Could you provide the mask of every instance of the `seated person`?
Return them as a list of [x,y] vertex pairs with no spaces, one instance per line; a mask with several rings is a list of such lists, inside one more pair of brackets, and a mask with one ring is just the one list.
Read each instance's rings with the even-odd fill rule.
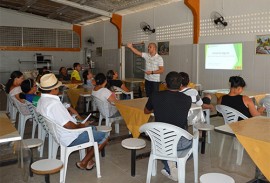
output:
[[[166,79],[167,90],[157,92],[151,95],[150,96],[146,104],[144,109],[144,113],[148,114],[154,112],[155,117],[155,121],[162,122],[177,126],[183,129],[187,130],[188,126],[188,114],[192,104],[191,97],[179,91],[180,85],[181,87],[181,82],[182,78],[180,76],[178,72],[172,71],[167,74]],[[164,163],[164,167],[161,172],[162,174],[175,181],[178,179],[177,173],[177,169],[174,162],[161,161]],[[192,145],[192,140],[188,140],[182,136],[178,142],[177,151],[181,151],[191,147]]]
[[[37,106],[37,112],[51,120],[61,126],[68,129],[72,129],[83,128],[89,125],[90,123],[88,120],[85,124],[77,123],[76,119],[72,117],[68,111],[62,103],[57,95],[59,91],[58,88],[63,84],[59,81],[58,81],[54,74],[47,74],[41,77],[40,82],[39,88],[41,89],[42,94]],[[89,141],[88,133],[86,131],[80,134],[76,133],[64,133],[60,130],[57,130],[58,135],[60,138],[61,143],[69,147],[85,143]],[[89,148],[87,153],[85,157],[84,157],[82,161],[76,163],[76,166],[80,169],[84,169],[91,170],[95,166],[95,162],[93,161],[94,153],[93,148]],[[99,145],[99,150],[104,148],[108,141],[108,134],[103,132],[96,131],[96,128],[92,128],[93,132],[94,139]]]
[[40,81],[40,78],[45,74],[51,73],[50,72],[46,66],[42,67],[44,68],[39,68],[38,71],[38,77],[37,75],[36,80],[39,84]]
[[127,92],[129,92],[129,90],[126,86],[122,81],[118,79],[118,73],[116,71],[110,70],[107,73],[107,80],[108,84],[107,86],[109,89],[114,86],[118,87]]
[[70,81],[70,75],[68,73],[66,68],[65,67],[61,67],[59,70],[58,80],[59,79],[61,81]]
[[220,104],[228,106],[235,109],[243,114],[248,118],[261,115],[264,112],[265,108],[263,107],[256,109],[254,104],[252,100],[248,96],[242,95],[241,94],[243,90],[243,89],[246,85],[246,84],[243,78],[239,76],[231,76],[229,80],[230,84],[230,90],[229,94],[223,96],[218,100],[218,104]]
[[33,104],[35,106],[37,106],[37,103],[40,98],[40,96],[36,94],[37,90],[37,86],[34,80],[32,79],[26,79],[28,80],[24,80],[21,85],[21,90],[22,88],[23,95],[20,96],[21,98],[26,100]]
[[74,83],[82,83],[82,81],[80,75],[81,67],[80,63],[74,63],[73,66],[73,70],[71,74],[71,82]]
[[203,109],[207,109],[214,110],[214,106],[211,103],[211,95],[206,95],[201,99],[197,90],[192,88],[189,88],[188,85],[190,81],[189,79],[189,75],[188,74],[184,72],[179,72],[180,76],[182,79],[182,84],[180,88],[180,92],[182,92],[191,97],[192,101],[192,103],[196,104],[200,106],[202,106]]
[[6,86],[5,90],[7,94],[9,94],[10,97],[14,97],[21,102],[23,102],[23,99],[19,98],[21,97],[19,96],[22,91],[21,88],[21,83],[23,82],[24,78],[23,73],[19,71],[13,71],[11,74],[9,79],[7,83],[6,82]]
[[83,87],[85,88],[92,89],[95,85],[96,84],[94,79],[93,75],[90,70],[85,70],[83,73],[83,77],[84,83]]
[[111,108],[110,109],[110,116],[120,116],[120,114],[117,109],[113,104],[117,99],[115,95],[115,94],[105,87],[107,83],[106,77],[103,73],[99,73],[95,76],[95,80],[96,84],[93,90],[92,91],[92,95],[97,98],[106,103],[108,103]]

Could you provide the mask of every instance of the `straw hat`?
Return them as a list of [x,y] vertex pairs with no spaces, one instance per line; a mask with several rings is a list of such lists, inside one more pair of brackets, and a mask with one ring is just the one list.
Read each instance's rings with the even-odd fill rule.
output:
[[46,74],[41,77],[40,79],[39,88],[43,90],[51,90],[59,87],[63,84],[61,83],[63,82],[59,81],[58,80],[54,74],[50,73],[51,74]]

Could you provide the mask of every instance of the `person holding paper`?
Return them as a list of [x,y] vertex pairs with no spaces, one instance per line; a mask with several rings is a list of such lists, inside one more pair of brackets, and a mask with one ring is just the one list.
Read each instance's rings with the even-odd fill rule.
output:
[[[61,81],[58,81],[54,74],[47,74],[41,77],[39,87],[42,93],[37,105],[37,112],[51,120],[51,121],[68,129],[72,129],[81,128],[88,126],[91,122],[87,121],[84,123],[77,123],[77,119],[70,115],[70,114],[66,108],[61,102],[57,95],[59,91],[59,87],[62,85]],[[61,143],[69,147],[81,144],[89,141],[88,133],[85,130],[82,134],[74,133],[64,133],[60,130],[57,130],[58,135],[60,138]],[[83,169],[89,170],[93,169],[96,163],[92,160],[94,156],[94,152],[93,148],[89,148],[88,152],[82,161],[76,163],[76,166],[80,169],[85,170]],[[108,133],[96,131],[96,128],[93,127],[93,133],[94,139],[99,145],[99,150],[104,148],[108,141]]]
[[146,95],[148,98],[151,94],[156,92],[159,91],[160,77],[160,73],[161,75],[164,71],[164,67],[163,58],[159,55],[157,53],[157,47],[155,43],[149,43],[148,48],[148,53],[141,52],[135,48],[133,47],[132,43],[128,43],[127,45],[128,49],[129,47],[133,53],[139,56],[144,58],[146,62],[145,79],[145,85]]

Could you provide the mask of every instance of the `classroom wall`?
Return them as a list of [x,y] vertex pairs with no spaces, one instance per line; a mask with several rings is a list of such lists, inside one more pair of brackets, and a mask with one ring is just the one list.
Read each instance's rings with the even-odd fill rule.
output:
[[[52,55],[53,57],[52,70],[58,70],[62,66],[68,67],[72,67],[74,62],[79,62],[84,63],[82,50],[82,52],[74,52],[52,51],[4,51],[0,50],[0,83],[6,83],[9,77],[11,72],[15,70],[24,69],[28,66],[30,70],[34,68],[34,64],[32,62],[19,64],[18,60],[27,61],[34,61],[35,57],[33,56],[37,53],[41,53],[44,55]],[[3,26],[31,27],[40,28],[48,28],[63,29],[72,30],[73,25],[64,22],[51,20],[46,18],[26,14],[0,8],[0,25]],[[41,64],[37,67],[42,66]]]
[[[92,58],[91,58],[95,63],[95,69],[96,67],[95,73],[102,72],[106,74],[107,70],[113,69],[119,72],[120,68],[120,51],[117,47],[117,30],[115,26],[113,25],[108,21],[102,21],[104,22],[99,22],[89,26],[83,26],[82,29],[82,48],[91,50],[92,55],[91,53]],[[96,48],[98,47],[102,47],[102,56],[100,56],[96,54]],[[89,43],[88,41],[91,38],[95,43],[93,44]]]
[[[167,56],[163,56],[165,68],[165,72],[161,77],[163,81],[168,72],[172,70],[189,72],[191,80],[202,84],[203,89],[207,89],[228,88],[228,80],[231,75],[240,75],[247,81],[247,90],[266,92],[270,92],[270,86],[269,77],[267,73],[270,69],[270,55],[255,55],[256,35],[270,34],[270,8],[268,0],[262,0],[258,1],[250,0],[203,0],[201,3],[201,29],[199,43],[198,45],[193,45],[193,16],[189,8],[181,1],[135,13],[123,16],[123,45],[128,42],[141,43],[170,41],[170,54]],[[243,71],[218,70],[204,70],[204,45],[207,43],[234,43],[237,42],[243,42]],[[87,25],[84,29],[83,34],[93,35],[96,42],[99,42],[98,46],[102,46],[106,49],[117,50],[117,32],[107,30],[115,30],[114,26],[107,21]],[[216,11],[222,14],[228,23],[228,25],[225,29],[221,30],[216,29],[211,21],[210,17],[211,11]],[[151,27],[156,29],[156,33],[149,35],[143,33],[138,25],[143,21],[147,22]],[[95,50],[96,45],[92,45],[93,52]],[[105,62],[105,60],[97,59],[101,62]],[[111,66],[119,67],[117,64]],[[117,58],[112,59],[117,61]],[[101,69],[97,67],[97,70]]]
[[[201,21],[205,21],[204,25],[201,24],[201,29],[206,29],[208,33],[201,33],[199,49],[199,82],[202,83],[205,89],[224,88],[228,88],[228,80],[231,75],[239,75],[243,77],[247,84],[246,90],[250,90],[270,93],[270,78],[267,73],[270,68],[270,55],[255,55],[256,43],[256,35],[261,35],[270,34],[270,8],[268,0],[252,1],[254,0],[208,0],[201,4]],[[243,42],[243,71],[216,70],[204,70],[204,47],[205,43],[234,43],[237,42]],[[209,14],[214,10],[222,13],[229,25],[223,30],[218,30],[213,27],[209,21]],[[209,22],[211,26],[206,25]]]
[[[124,46],[127,42],[140,43],[144,42],[147,46],[149,42],[165,41],[170,41],[170,55],[163,56],[165,68],[165,72],[161,77],[164,82],[167,73],[172,70],[180,71],[181,68],[192,75],[192,70],[195,65],[191,63],[193,58],[192,31],[192,14],[189,9],[185,6],[183,2],[179,2],[143,11],[123,16],[122,28],[123,38],[123,42]],[[96,63],[96,72],[106,72],[103,68],[113,69],[119,71],[120,67],[119,62],[119,51],[117,47],[117,29],[108,20],[106,21],[100,22],[83,27],[82,31],[86,41],[89,36],[94,37],[95,44],[91,45],[85,41],[83,41],[83,47],[87,47],[93,51],[93,59]],[[108,60],[103,57],[95,57],[96,47],[100,47],[102,46],[104,50],[109,50],[116,54],[111,54]],[[141,31],[140,24],[143,21],[147,23],[152,27],[156,29],[156,33],[149,35]],[[186,23],[179,25],[179,20],[180,20]],[[181,42],[177,41],[177,38],[181,38]],[[173,31],[175,37],[171,36]],[[166,11],[170,8],[170,12]],[[128,71],[127,76],[130,74]],[[169,24],[172,27],[168,27]]]

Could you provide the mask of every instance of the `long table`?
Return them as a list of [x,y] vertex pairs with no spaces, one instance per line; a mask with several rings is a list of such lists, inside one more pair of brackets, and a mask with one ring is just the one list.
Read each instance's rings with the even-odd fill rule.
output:
[[[120,100],[116,102],[115,103],[116,106],[124,120],[127,126],[127,127],[132,134],[134,138],[136,138],[140,136],[139,128],[144,124],[148,122],[150,117],[150,114],[145,114],[144,112],[144,108],[148,99],[148,98],[144,97],[146,98],[142,98],[127,100]],[[198,106],[194,104],[192,104],[189,114],[188,118],[189,120],[189,125],[190,125],[199,121],[205,121],[201,106]]]
[[0,143],[15,141],[21,140],[22,139],[17,130],[12,124],[11,120],[9,119],[5,113],[0,113]]
[[92,92],[92,90],[91,89],[81,88],[77,88],[73,89],[69,89],[67,90],[67,94],[70,100],[71,104],[73,108],[76,108],[78,101],[80,96],[85,97],[90,97]]
[[232,123],[229,125],[234,133],[249,155],[258,168],[260,169],[266,178],[270,181],[270,118],[261,116],[259,117],[255,117],[244,120],[238,122]]

